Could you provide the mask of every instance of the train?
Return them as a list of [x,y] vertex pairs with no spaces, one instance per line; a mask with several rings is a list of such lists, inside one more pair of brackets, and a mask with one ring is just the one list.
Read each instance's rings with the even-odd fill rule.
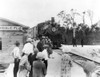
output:
[[60,27],[60,25],[56,23],[55,22],[53,18],[52,19],[51,21],[47,21],[42,23],[40,23],[36,26],[35,26],[33,30],[35,30],[33,32],[35,33],[33,35],[37,38],[41,39],[42,36],[46,36],[52,41],[53,47],[53,48],[57,48],[61,47],[61,45],[63,42],[63,38],[62,37],[64,36],[62,36],[64,33],[64,28],[62,27]]

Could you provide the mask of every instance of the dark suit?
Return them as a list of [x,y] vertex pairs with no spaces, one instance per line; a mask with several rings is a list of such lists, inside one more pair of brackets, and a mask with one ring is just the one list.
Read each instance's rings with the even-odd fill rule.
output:
[[44,48],[43,49],[43,44],[40,40],[40,42],[38,42],[37,47],[37,49],[41,52],[42,52]]
[[32,77],[32,71],[33,65],[32,67],[33,61],[37,60],[36,56],[38,55],[36,54],[32,55],[31,53],[28,57],[28,60],[31,66],[31,70],[29,74],[29,77]]

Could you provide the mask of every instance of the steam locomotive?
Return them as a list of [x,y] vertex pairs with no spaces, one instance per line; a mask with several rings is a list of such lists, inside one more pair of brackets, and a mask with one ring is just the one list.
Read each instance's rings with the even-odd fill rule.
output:
[[53,17],[51,20],[52,21],[48,21],[44,23],[41,23],[37,25],[37,37],[40,38],[43,36],[47,36],[52,42],[53,46],[53,48],[59,48],[63,42],[62,39],[63,32],[64,32],[62,27],[60,27],[60,25],[56,23],[55,22]]

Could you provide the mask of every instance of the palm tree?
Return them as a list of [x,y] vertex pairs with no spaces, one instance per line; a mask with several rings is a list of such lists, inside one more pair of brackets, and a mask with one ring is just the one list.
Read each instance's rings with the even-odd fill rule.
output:
[[76,20],[74,20],[76,15],[81,15],[75,11],[73,10],[75,9],[72,9],[70,10],[71,14],[66,14],[65,11],[61,11],[60,14],[59,12],[57,16],[61,18],[63,22],[63,25],[65,29],[65,34],[70,24],[72,25],[73,31],[73,36],[72,34],[73,38],[76,38],[76,33],[75,35],[77,26],[75,25],[77,25],[75,21]]

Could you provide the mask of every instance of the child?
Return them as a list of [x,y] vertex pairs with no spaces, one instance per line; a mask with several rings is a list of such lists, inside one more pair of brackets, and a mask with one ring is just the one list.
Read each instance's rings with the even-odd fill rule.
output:
[[14,72],[14,77],[17,77],[17,73],[19,68],[19,63],[21,58],[19,46],[20,46],[20,43],[17,41],[16,40],[15,47],[12,52],[12,54],[14,58],[14,67],[13,74]]
[[37,57],[36,55],[37,60],[33,62],[32,75],[32,77],[45,77],[47,71],[46,70],[45,62],[44,64],[42,61],[44,54],[43,56],[42,52],[38,52]]

